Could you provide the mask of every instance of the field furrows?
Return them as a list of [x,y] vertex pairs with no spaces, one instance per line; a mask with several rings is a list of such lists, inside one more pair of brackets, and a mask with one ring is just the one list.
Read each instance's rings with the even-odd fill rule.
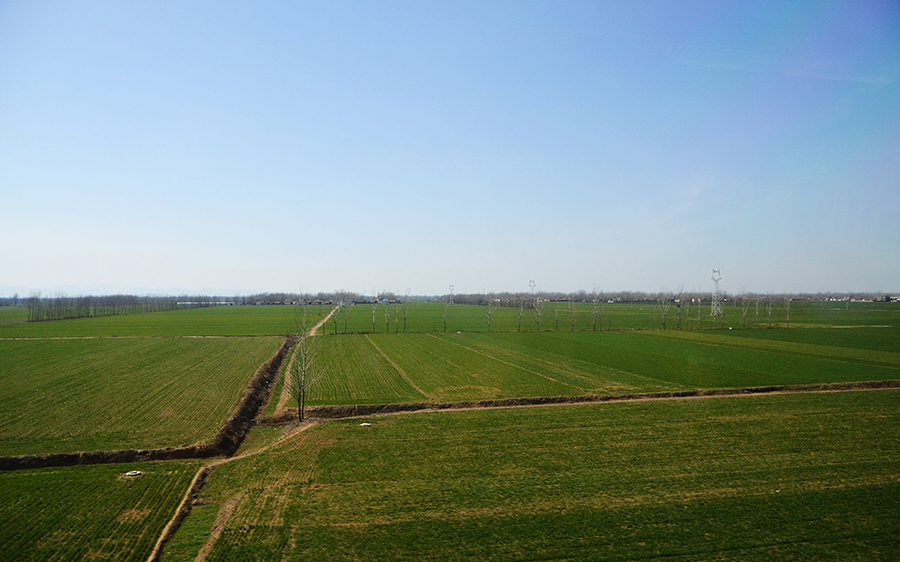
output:
[[810,358],[887,368],[900,372],[900,352],[868,349],[860,349],[843,345],[828,345],[759,339],[747,337],[722,335],[718,333],[704,333],[681,331],[658,331],[648,335],[663,338],[668,338],[708,345],[777,353]]
[[[497,552],[514,544],[518,556],[541,549],[548,558],[588,559],[622,544],[632,544],[629,558],[652,558],[654,552],[687,553],[699,543],[712,551],[758,549],[762,559],[776,555],[788,540],[819,543],[831,539],[847,555],[891,539],[877,530],[897,525],[900,457],[896,434],[882,429],[898,426],[899,391],[768,396],[742,400],[677,401],[500,410],[478,410],[371,418],[371,428],[350,419],[312,427],[302,447],[282,443],[269,454],[231,463],[227,472],[219,472],[203,492],[208,501],[221,502],[237,492],[245,495],[207,560],[239,559],[251,543],[259,557],[266,553],[320,559],[430,558],[449,548],[476,559],[509,558]],[[685,532],[695,525],[706,533]],[[623,527],[630,527],[630,540],[625,540]],[[420,533],[427,528],[429,539],[422,542]],[[658,534],[666,526],[679,532]]]
[[619,394],[648,391],[678,390],[686,387],[655,379],[647,373],[639,374],[605,364],[615,349],[604,345],[607,338],[599,339],[595,335],[592,341],[579,342],[576,349],[563,343],[567,338],[563,336],[562,342],[557,341],[555,346],[537,349],[534,345],[540,339],[528,334],[507,334],[488,336],[472,334],[466,337],[464,341],[472,350],[517,367],[529,370],[541,376],[552,378],[585,392],[608,394]]
[[144,560],[195,473],[198,463],[194,462],[141,463],[142,476],[130,478],[122,475],[126,471],[133,470],[134,465],[104,465],[0,472],[0,526],[4,531],[4,540],[0,542],[0,559],[23,561],[91,559]]
[[253,373],[280,346],[279,338],[230,338],[226,339],[171,339],[28,341],[0,342],[0,353],[5,358],[0,375],[0,452],[5,456],[27,454],[176,446],[211,438],[232,413]]
[[310,391],[309,404],[319,404],[376,403],[391,402],[406,402],[424,399],[423,395],[391,365],[390,361],[375,349],[366,335],[350,335],[335,337],[321,337],[316,344],[321,346],[318,351],[324,376]]

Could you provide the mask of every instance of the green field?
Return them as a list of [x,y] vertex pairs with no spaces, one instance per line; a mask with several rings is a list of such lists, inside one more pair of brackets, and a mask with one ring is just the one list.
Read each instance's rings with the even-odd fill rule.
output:
[[[84,466],[0,472],[0,526],[3,530],[0,542],[0,559],[9,561],[92,560],[145,561],[160,534],[181,500],[199,466],[197,461],[170,461],[132,464]],[[144,473],[138,477],[124,477],[123,472],[138,470]]]
[[[311,405],[410,402],[444,402],[549,396],[607,395],[679,390],[690,388],[722,388],[900,379],[900,351],[896,351],[896,331],[880,328],[832,329],[796,329],[784,330],[677,330],[592,332],[531,332],[343,335],[319,337],[324,377],[311,391],[309,401]],[[803,334],[792,340],[775,334]],[[750,333],[773,335],[769,337],[749,337]]]
[[0,346],[0,456],[102,450],[156,448],[183,445],[211,439],[231,415],[253,374],[281,345],[281,338],[141,338],[127,339],[2,340]]
[[[263,452],[216,468],[197,507],[167,549],[163,560],[191,560],[207,540],[222,505],[236,507],[208,560],[335,559],[734,559],[897,559],[900,391],[885,390],[407,414],[366,419],[373,427],[361,428],[359,419],[324,422]],[[792,303],[790,330],[782,303],[775,303],[772,330],[763,311],[757,329],[751,309],[744,329],[738,306],[725,305],[726,318],[715,330],[709,317],[678,322],[671,309],[663,331],[659,308],[652,304],[604,304],[595,331],[590,303],[575,304],[575,326],[568,303],[546,303],[539,332],[530,310],[498,308],[488,334],[485,307],[415,302],[399,317],[397,308],[377,304],[373,334],[371,305],[357,305],[326,323],[314,340],[323,375],[309,397],[310,406],[464,401],[551,396],[618,395],[673,390],[900,379],[900,306],[881,303]],[[302,309],[292,306],[244,306],[184,310],[27,324],[14,307],[0,313],[0,455],[169,447],[209,440],[231,414],[253,373],[295,329]],[[0,559],[145,559],[200,462],[167,462],[0,472],[0,496],[4,499]],[[275,443],[283,428],[254,427],[240,451],[246,452]],[[147,472],[145,480],[124,480],[120,473],[133,468]],[[307,307],[311,322],[323,318],[331,307]]]
[[237,506],[208,560],[545,560],[720,559],[743,560],[796,559],[896,559],[900,552],[896,537],[900,524],[900,391],[835,393],[425,413],[369,418],[372,427],[360,427],[360,419],[329,422],[313,428],[268,453],[219,467],[203,492],[203,500],[219,504],[236,497]]
[[[456,304],[447,306],[438,302],[414,301],[405,305],[363,304],[351,306],[346,317],[341,312],[322,329],[327,334],[358,333],[486,332],[488,328],[487,309],[482,306]],[[657,303],[601,303],[595,324],[592,303],[574,303],[574,326],[569,302],[546,302],[542,310],[540,331],[646,330],[662,328],[662,316]],[[772,327],[802,327],[890,325],[897,327],[898,307],[896,303],[848,303],[796,301],[791,303],[789,323],[784,302],[776,301],[773,306]],[[501,306],[496,308],[491,321],[491,332],[538,331],[533,309],[523,310],[520,324],[518,307]],[[670,305],[666,317],[667,329],[707,329],[715,327],[707,303],[700,306],[683,307],[679,325],[676,305]],[[728,302],[723,306],[724,318],[715,324],[721,328],[769,328],[766,306],[761,304],[757,323],[755,302],[742,322],[742,309],[737,302]],[[390,324],[385,320],[390,310]],[[446,310],[446,331],[443,317]]]
[[[296,322],[300,315],[300,307],[268,305],[264,306],[224,306],[110,316],[27,323],[24,316],[17,318],[11,312],[5,323],[0,315],[0,338],[76,337],[217,336],[282,336],[296,332]],[[332,307],[309,305],[307,310],[313,324],[329,313]]]

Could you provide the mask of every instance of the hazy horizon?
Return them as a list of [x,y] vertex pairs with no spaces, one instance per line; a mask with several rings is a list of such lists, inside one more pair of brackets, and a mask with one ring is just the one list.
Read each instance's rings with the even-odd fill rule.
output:
[[900,4],[885,1],[712,3],[706,2],[360,2],[248,3],[230,2],[79,3],[15,1],[0,3],[0,291],[97,294],[92,287],[139,294],[249,294],[267,292],[387,291],[427,295],[530,290],[530,279],[544,292],[712,290],[711,270],[722,270],[722,288],[730,293],[900,292]]

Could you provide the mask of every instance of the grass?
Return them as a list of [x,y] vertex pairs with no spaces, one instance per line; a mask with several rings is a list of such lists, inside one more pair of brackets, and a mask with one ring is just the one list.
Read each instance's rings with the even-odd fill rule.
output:
[[[290,306],[267,305],[263,306],[224,306],[77,319],[30,323],[22,322],[0,322],[0,338],[25,337],[101,337],[192,336],[281,336],[296,332],[295,322],[299,316],[299,306]],[[330,307],[310,305],[308,311],[314,324],[330,311]]]
[[10,340],[0,342],[0,456],[102,450],[155,448],[188,444],[212,438],[231,415],[253,373],[283,343],[280,338],[144,338],[140,339]]
[[[329,321],[323,330],[323,334],[364,333],[488,332],[487,308],[480,306],[414,301],[406,306],[407,319],[403,322],[403,305],[356,305],[351,308],[346,323],[342,314],[336,315],[337,323]],[[610,330],[645,330],[662,328],[662,316],[657,303],[602,303],[595,325],[591,303],[574,303],[575,322],[573,327],[569,302],[546,302],[543,308],[540,331],[547,332]],[[844,303],[795,301],[791,303],[789,323],[784,302],[776,301],[773,307],[772,327],[820,327],[836,325],[896,325],[900,314],[900,307],[895,303]],[[524,309],[520,324],[518,307],[503,306],[495,309],[491,324],[491,332],[521,332],[538,331],[533,309]],[[755,303],[748,311],[745,322],[741,320],[742,310],[737,302],[729,301],[723,307],[724,318],[716,324],[720,327],[739,329],[746,325],[747,329],[756,328]],[[709,302],[699,308],[695,306],[682,308],[680,329],[714,328],[714,321],[709,316]],[[666,318],[666,328],[671,329],[679,328],[677,306],[670,305]],[[769,327],[765,306],[761,303],[758,327]],[[385,313],[391,310],[390,325],[386,321]],[[445,309],[447,315],[446,330],[443,319]]]
[[265,454],[220,466],[202,494],[206,502],[220,503],[239,493],[243,497],[208,560],[274,559],[359,560],[389,559],[396,560],[679,559],[895,559],[900,553],[895,537],[900,525],[900,433],[887,429],[900,427],[900,392],[881,391],[429,413],[370,418],[371,427],[360,427],[357,419],[322,424]]
[[[0,546],[0,559],[22,561],[113,559],[123,561],[146,560],[157,538],[180,502],[199,466],[197,462],[183,461],[113,465],[79,466],[62,468],[0,472],[0,526],[3,530]],[[143,474],[138,477],[124,477],[122,473],[139,469]]]
[[[675,330],[592,332],[529,332],[343,335],[322,337],[321,357],[326,371],[320,384],[311,390],[310,405],[437,401],[444,402],[514,398],[638,393],[699,388],[717,388],[900,379],[900,352],[896,351],[897,333],[878,328],[847,329],[797,329],[787,330]],[[805,342],[775,337],[749,337],[751,333],[773,334],[806,332]],[[883,339],[866,340],[868,332],[889,334]],[[851,337],[848,342],[831,336],[837,332]]]

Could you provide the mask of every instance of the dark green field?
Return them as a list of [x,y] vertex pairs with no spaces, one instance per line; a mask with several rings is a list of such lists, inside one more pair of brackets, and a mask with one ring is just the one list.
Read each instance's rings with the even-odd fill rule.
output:
[[683,560],[860,559],[891,560],[900,555],[896,534],[900,524],[900,391],[856,392],[427,413],[369,418],[372,427],[361,427],[359,419],[325,423],[306,431],[271,452],[220,467],[202,495],[207,502],[220,503],[238,496],[238,505],[208,560],[453,560],[646,560],[664,558]]
[[0,456],[123,449],[148,449],[192,444],[213,437],[233,412],[251,376],[281,345],[281,338],[122,338],[118,339],[0,340]]
[[[159,535],[181,500],[199,466],[199,461],[169,461],[125,465],[117,464],[0,472],[0,559],[9,561],[92,560],[145,561]],[[123,473],[137,469],[143,473],[138,477],[126,477]]]

